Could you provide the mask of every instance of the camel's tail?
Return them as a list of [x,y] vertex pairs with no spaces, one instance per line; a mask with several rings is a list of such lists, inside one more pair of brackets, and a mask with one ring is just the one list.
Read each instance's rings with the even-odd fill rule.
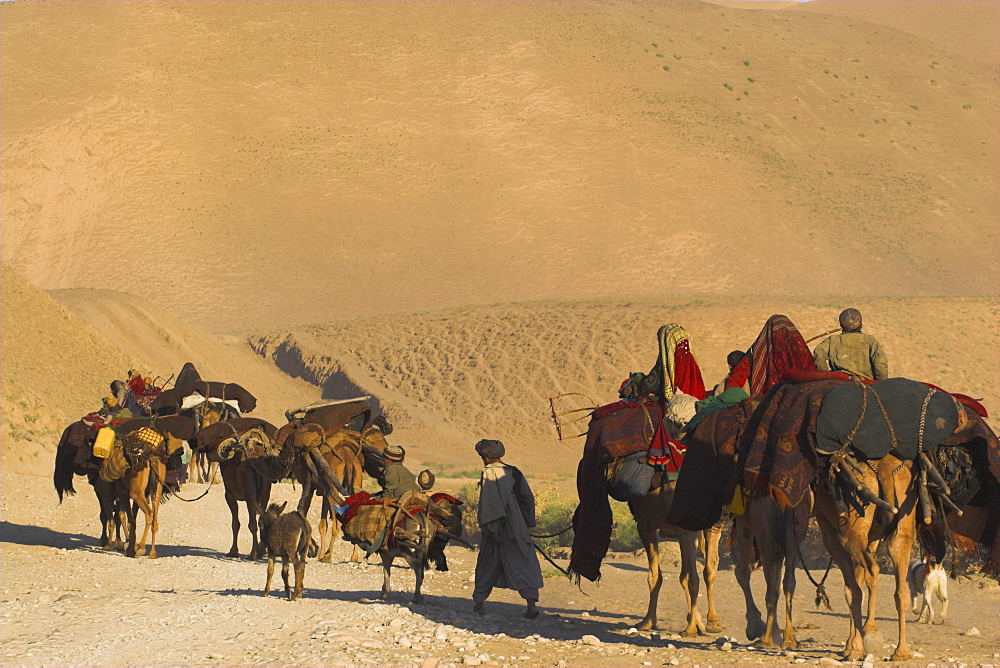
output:
[[64,497],[73,496],[76,492],[73,485],[74,475],[74,462],[77,450],[68,446],[68,437],[69,427],[63,433],[57,448],[53,478],[54,485],[61,503]]

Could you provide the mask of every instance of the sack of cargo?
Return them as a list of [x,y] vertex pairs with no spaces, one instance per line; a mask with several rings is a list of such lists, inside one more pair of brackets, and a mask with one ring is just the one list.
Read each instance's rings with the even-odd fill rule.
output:
[[115,443],[116,435],[115,431],[108,427],[104,427],[98,430],[93,447],[93,456],[104,459],[111,455]]
[[608,486],[608,493],[613,499],[624,502],[641,499],[649,493],[655,468],[647,462],[648,454],[645,450],[615,460],[607,465],[606,471]]
[[110,454],[102,462],[99,469],[99,474],[102,480],[106,482],[112,482],[121,478],[124,474],[128,466],[122,447],[114,447]]

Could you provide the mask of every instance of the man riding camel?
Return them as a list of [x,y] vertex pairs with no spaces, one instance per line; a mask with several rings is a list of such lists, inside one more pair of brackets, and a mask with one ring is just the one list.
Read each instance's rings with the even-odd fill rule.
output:
[[814,357],[816,368],[821,371],[839,371],[866,380],[882,380],[889,377],[887,356],[878,341],[872,336],[862,332],[862,315],[857,308],[848,308],[841,312],[839,319],[842,332],[828,337],[814,349]]

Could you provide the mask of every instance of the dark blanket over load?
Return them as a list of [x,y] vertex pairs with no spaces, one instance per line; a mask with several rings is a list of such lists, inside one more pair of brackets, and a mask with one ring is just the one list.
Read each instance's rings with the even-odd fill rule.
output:
[[782,508],[796,508],[805,497],[816,471],[817,457],[814,450],[816,422],[825,396],[833,389],[844,384],[840,379],[792,384],[784,383],[774,386],[760,402],[745,426],[738,445],[739,464],[743,471],[743,485],[751,497],[769,493]]
[[204,452],[216,450],[221,443],[228,439],[241,436],[252,429],[261,429],[273,441],[277,432],[277,427],[262,419],[256,418],[240,417],[214,423],[200,430],[196,435],[197,450]]
[[683,441],[687,447],[684,464],[680,470],[675,491],[666,520],[668,524],[695,531],[708,529],[720,520],[723,506],[729,503],[736,480],[736,449],[739,438],[754,409],[754,401],[747,399],[741,402],[716,410],[703,419]]
[[115,432],[121,435],[129,434],[143,427],[149,427],[161,435],[169,434],[178,439],[186,441],[194,438],[197,432],[197,424],[194,419],[186,416],[175,415],[171,416],[150,418],[138,418],[130,420],[114,427]]
[[184,385],[175,385],[176,390],[182,399],[196,393],[206,398],[211,398],[226,401],[235,399],[238,403],[241,413],[252,412],[256,407],[257,399],[241,386],[235,383],[228,383],[213,381],[199,381]]
[[612,517],[604,465],[617,458],[648,449],[653,435],[646,413],[653,425],[660,424],[661,410],[657,401],[622,401],[595,409],[589,427],[582,457],[578,465],[577,482],[579,504],[574,520],[574,538],[569,570],[593,582],[600,577],[600,566],[609,547],[612,527]]
[[302,424],[314,423],[319,425],[328,433],[335,433],[349,425],[351,430],[360,432],[370,424],[372,408],[367,402],[353,402],[320,407],[310,412],[301,420]]
[[[904,378],[891,378],[870,384],[845,383],[833,389],[825,396],[816,424],[816,449],[819,453],[828,454],[839,451],[850,438],[850,447],[870,459],[879,459],[889,454],[895,436],[895,456],[908,461],[916,457],[920,446],[926,452],[951,437],[958,425],[958,410],[955,402],[949,394],[935,390],[922,383]],[[919,436],[923,422],[923,436]]]

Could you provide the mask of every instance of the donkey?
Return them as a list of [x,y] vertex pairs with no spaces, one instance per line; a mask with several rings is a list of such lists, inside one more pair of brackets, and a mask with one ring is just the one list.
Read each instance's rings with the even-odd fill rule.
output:
[[[267,577],[262,597],[269,596],[276,558],[280,557],[282,561],[282,576],[288,600],[298,600],[302,595],[307,552],[310,546],[312,529],[304,514],[298,510],[282,514],[288,502],[280,504],[271,503],[261,518],[261,536],[267,552]],[[295,567],[295,582],[294,591],[290,588],[289,577],[289,567],[290,563]]]

